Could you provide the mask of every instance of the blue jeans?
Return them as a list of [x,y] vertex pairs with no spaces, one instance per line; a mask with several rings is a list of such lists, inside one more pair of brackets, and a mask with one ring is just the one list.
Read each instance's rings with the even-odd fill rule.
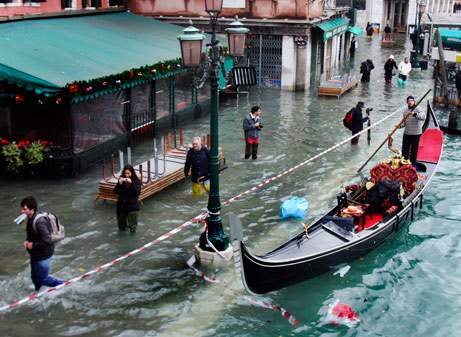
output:
[[48,286],[50,287],[54,287],[63,283],[65,281],[58,280],[48,276],[52,260],[52,255],[50,258],[42,260],[36,261],[30,260],[31,270],[31,277],[33,282],[35,286],[35,290],[38,291],[42,285]]

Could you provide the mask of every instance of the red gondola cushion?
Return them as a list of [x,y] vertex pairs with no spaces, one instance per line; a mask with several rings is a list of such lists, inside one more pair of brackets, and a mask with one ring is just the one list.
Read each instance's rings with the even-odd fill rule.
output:
[[399,168],[395,170],[389,166],[385,164],[378,164],[370,170],[371,180],[374,184],[378,183],[380,180],[384,179],[399,180],[403,182],[405,186],[406,192],[411,192],[415,187],[418,177],[417,172],[413,166],[409,165],[404,165]]

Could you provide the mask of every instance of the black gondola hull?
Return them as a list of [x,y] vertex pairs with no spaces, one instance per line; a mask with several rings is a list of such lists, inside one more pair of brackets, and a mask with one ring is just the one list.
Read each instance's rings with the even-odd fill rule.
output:
[[334,269],[340,265],[354,260],[364,256],[393,236],[412,218],[411,212],[415,212],[418,207],[421,207],[421,202],[416,202],[413,207],[406,208],[395,217],[383,225],[381,229],[377,229],[373,235],[353,244],[320,254],[293,261],[283,261],[277,262],[255,259],[255,256],[248,251],[244,243],[241,241],[242,266],[244,271],[246,287],[251,292],[255,294],[261,294],[280,289],[299,283]]

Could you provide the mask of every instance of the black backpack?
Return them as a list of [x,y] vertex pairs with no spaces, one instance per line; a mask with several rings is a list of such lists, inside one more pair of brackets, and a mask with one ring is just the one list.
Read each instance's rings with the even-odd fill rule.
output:
[[347,128],[352,131],[353,130],[352,125],[353,127],[353,118],[354,108],[353,108],[348,112],[347,112],[343,120],[343,125]]

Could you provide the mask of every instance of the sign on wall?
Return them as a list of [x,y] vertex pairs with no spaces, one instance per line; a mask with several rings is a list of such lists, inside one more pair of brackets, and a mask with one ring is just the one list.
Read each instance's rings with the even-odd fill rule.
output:
[[245,8],[245,0],[223,0],[223,8]]

